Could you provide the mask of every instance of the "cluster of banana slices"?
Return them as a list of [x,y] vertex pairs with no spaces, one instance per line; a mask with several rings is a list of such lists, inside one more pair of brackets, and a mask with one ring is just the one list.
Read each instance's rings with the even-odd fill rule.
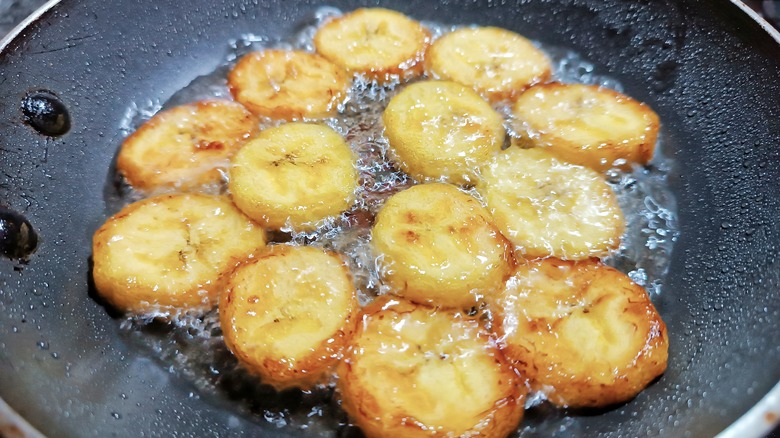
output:
[[[277,389],[310,387],[328,382],[335,370],[344,409],[367,436],[506,436],[516,428],[523,415],[525,393],[541,390],[551,403],[563,407],[600,407],[628,401],[665,370],[668,344],[666,329],[645,290],[599,260],[617,248],[626,226],[616,198],[601,172],[609,168],[643,164],[652,158],[659,118],[645,105],[612,90],[586,85],[549,83],[553,69],[547,56],[526,38],[506,30],[489,27],[462,27],[435,39],[423,25],[398,12],[375,8],[354,11],[323,23],[313,40],[316,53],[292,50],[264,50],[243,56],[228,74],[233,100],[202,101],[160,112],[123,142],[116,168],[145,199],[125,207],[94,234],[94,285],[111,306],[135,315],[165,315],[218,308],[225,343],[246,368]],[[352,147],[321,119],[336,116],[356,74],[381,86],[394,81],[404,88],[389,101],[382,115],[390,159],[419,184],[390,196],[372,222],[371,243],[381,279],[389,291],[361,309],[351,271],[342,255],[313,246],[269,243],[268,230],[312,231],[354,207],[360,181]],[[517,136],[509,141],[504,119],[493,107],[508,104]],[[204,194],[219,185],[226,186],[228,195]],[[276,120],[275,127],[259,130],[260,119]]]

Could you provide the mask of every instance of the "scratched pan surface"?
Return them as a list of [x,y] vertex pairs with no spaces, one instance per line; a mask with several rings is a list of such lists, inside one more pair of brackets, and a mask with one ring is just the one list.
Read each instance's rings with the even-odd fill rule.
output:
[[[228,40],[245,33],[274,36],[292,34],[320,4],[315,1],[176,1],[64,0],[31,24],[0,53],[0,201],[25,215],[40,233],[40,246],[27,265],[0,259],[0,396],[39,430],[50,436],[252,436],[307,435],[271,426],[261,418],[241,415],[225,396],[197,396],[191,384],[169,372],[120,333],[116,321],[87,294],[91,234],[107,218],[108,171],[119,142],[119,126],[130,103],[165,99],[197,77],[213,70],[224,60]],[[658,305],[672,336],[670,366],[664,377],[629,403],[599,415],[552,416],[544,430],[551,432],[564,425],[562,436],[716,435],[768,394],[780,378],[780,121],[780,44],[731,2],[707,0],[667,1],[413,1],[389,0],[380,4],[425,19],[443,22],[489,24],[505,27],[548,44],[573,48],[624,84],[627,93],[655,107],[664,123],[666,153],[676,160],[670,182],[677,198],[681,233]],[[72,129],[60,138],[45,138],[23,123],[19,104],[27,90],[48,89],[61,96],[72,116]],[[367,4],[361,1],[331,0],[328,4],[347,10]]]

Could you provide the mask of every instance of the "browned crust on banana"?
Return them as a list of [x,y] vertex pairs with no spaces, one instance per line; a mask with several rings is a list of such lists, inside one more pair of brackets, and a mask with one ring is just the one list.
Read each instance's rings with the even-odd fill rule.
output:
[[[92,276],[96,289],[102,298],[119,310],[137,314],[171,314],[184,310],[203,311],[208,310],[215,306],[223,284],[223,274],[218,272],[213,279],[201,284],[193,284],[187,289],[158,292],[155,286],[142,281],[125,281],[120,284],[110,273],[112,267],[109,263],[107,243],[113,235],[113,226],[145,206],[154,203],[160,203],[170,199],[184,196],[191,197],[207,197],[214,198],[213,196],[196,194],[165,194],[145,199],[126,206],[118,213],[107,220],[93,235],[92,258],[94,263]],[[248,254],[240,254],[228,258],[223,264],[228,268],[238,264]],[[235,214],[243,215],[236,207]],[[258,226],[257,233],[265,233]],[[218,197],[225,200],[228,204],[229,199]]]
[[[428,29],[410,18],[395,11],[379,8],[361,8],[337,18],[330,20],[319,29],[314,38],[314,44],[318,53],[335,63],[347,69],[350,73],[363,75],[369,79],[382,83],[390,82],[395,78],[410,79],[420,76],[424,73],[424,60],[431,43],[431,34]],[[420,33],[420,44],[414,52],[409,54],[402,59],[380,65],[349,66],[344,60],[341,52],[327,49],[326,34],[334,30],[346,21],[359,19],[366,15],[371,14],[378,11],[401,16],[415,24],[416,31]]]
[[[210,99],[184,105],[158,113],[145,123],[124,141],[117,157],[117,169],[134,189],[145,191],[165,190],[174,188],[184,191],[190,190],[209,184],[215,184],[221,181],[229,159],[244,143],[259,133],[259,127],[257,118],[238,103],[220,99]],[[136,157],[137,150],[146,148],[149,136],[156,130],[164,129],[166,124],[181,117],[181,113],[192,113],[193,118],[210,111],[219,111],[226,119],[222,126],[217,126],[212,123],[191,123],[183,125],[182,131],[192,130],[194,134],[190,143],[188,152],[194,158],[183,163],[169,163],[169,167],[158,167],[154,161]],[[190,168],[206,167],[201,173],[190,176],[177,174]],[[213,136],[214,132],[223,131],[228,123],[234,125],[229,135]]]
[[[235,99],[243,104],[253,113],[260,116],[288,121],[331,117],[336,114],[339,100],[346,94],[349,83],[346,73],[343,69],[320,55],[301,51],[265,50],[243,56],[228,74],[228,86]],[[312,84],[284,84],[290,79],[295,80],[306,75],[310,75],[309,79],[317,79],[310,76],[319,75],[322,83]],[[282,63],[283,71],[279,69],[278,63]],[[272,90],[270,96],[263,91]]]
[[[384,281],[394,288],[390,291],[413,302],[461,310],[477,306],[484,296],[493,292],[510,276],[515,262],[514,247],[510,241],[504,237],[492,221],[490,214],[476,199],[448,184],[433,183],[415,186],[397,194],[388,201],[377,215],[372,234],[372,244],[388,268],[380,271]],[[467,248],[462,244],[459,249],[467,253],[472,264],[468,266],[453,266],[449,272],[438,271],[436,260],[443,254],[434,252],[435,245],[442,242],[466,242]],[[412,263],[402,257],[412,255],[406,251],[418,251],[430,255],[421,261],[418,257]],[[422,197],[428,204],[423,210],[413,203]],[[447,208],[458,209],[448,216],[443,217]],[[478,246],[483,242],[490,242],[490,248]],[[418,243],[422,238],[430,247]],[[458,218],[458,222],[449,222],[453,217]],[[454,256],[451,251],[448,255],[451,261]],[[415,268],[418,263],[424,266]],[[434,271],[429,273],[428,266]]]
[[[434,78],[459,82],[472,87],[490,101],[496,102],[513,100],[529,87],[541,83],[548,82],[552,75],[552,66],[548,57],[523,36],[502,28],[490,27],[479,27],[477,28],[462,28],[445,35],[434,42],[428,50],[425,59],[425,70],[429,76]],[[457,32],[473,32],[492,33],[495,38],[502,39],[517,38],[523,45],[528,44],[529,48],[523,47],[522,51],[532,47],[537,52],[533,55],[539,56],[540,62],[544,63],[544,67],[541,72],[523,81],[517,78],[497,87],[487,87],[482,84],[471,81],[467,84],[444,70],[449,70],[437,65],[438,58],[446,55],[437,53],[445,50],[441,48],[452,38],[457,36]]]
[[[231,304],[235,297],[235,284],[231,281],[236,272],[259,263],[263,260],[273,257],[284,257],[297,248],[289,245],[274,245],[268,247],[264,253],[255,258],[245,260],[225,275],[224,286],[220,294],[220,322],[223,329],[223,339],[230,350],[248,371],[260,377],[263,381],[278,390],[282,390],[293,387],[308,389],[328,381],[334,366],[343,357],[342,353],[355,330],[360,309],[353,291],[352,304],[343,324],[332,336],[322,342],[304,357],[295,358],[295,366],[291,367],[282,359],[255,357],[239,345],[241,341],[236,337],[236,333],[230,329],[236,310]],[[353,284],[352,276],[346,264],[342,264],[341,269],[351,285]],[[327,254],[341,259],[340,255],[331,251],[322,251]]]
[[[666,326],[643,288],[630,280],[627,276],[595,259],[576,262],[550,258],[541,260],[521,262],[517,271],[520,281],[532,271],[543,272],[548,281],[570,281],[571,285],[566,300],[558,305],[573,306],[565,316],[528,316],[515,313],[509,314],[504,306],[506,297],[499,297],[491,303],[494,314],[494,330],[504,344],[503,350],[521,374],[529,378],[532,389],[543,391],[551,402],[562,407],[584,408],[605,407],[630,400],[665,371],[668,357],[668,336]],[[618,336],[636,336],[628,341],[637,346],[635,350],[623,351],[621,359],[630,355],[632,360],[625,364],[600,363],[610,359],[589,357],[590,353],[565,338],[566,334],[561,332],[565,319],[603,310],[598,309],[599,305],[607,306],[611,300],[614,308],[621,309],[621,315],[607,314],[600,316],[607,319],[624,318],[633,331],[628,330]],[[528,296],[517,302],[515,310],[523,308],[523,299],[530,303],[534,296],[538,299],[546,285],[542,284],[520,291]]]
[[[519,112],[518,108],[524,101],[524,96],[531,96],[537,92],[553,93],[557,90],[562,90],[572,86],[589,88],[599,93],[607,95],[627,106],[626,112],[643,115],[647,121],[645,131],[642,136],[628,139],[606,139],[598,144],[585,145],[572,141],[565,136],[538,126],[529,126],[535,132],[525,141],[533,146],[544,147],[564,161],[585,166],[601,172],[616,167],[626,170],[630,170],[633,163],[646,164],[653,158],[660,128],[660,118],[648,105],[614,90],[594,85],[554,83],[538,84],[528,89],[516,100],[513,110],[514,116],[523,122],[523,116]],[[612,164],[619,159],[624,159],[626,163],[616,166]]]
[[[376,394],[362,385],[355,374],[355,363],[358,353],[362,348],[360,344],[361,336],[373,321],[410,313],[422,309],[427,312],[450,312],[388,296],[381,296],[362,309],[361,320],[344,359],[337,367],[339,392],[342,396],[342,406],[355,424],[359,426],[365,435],[370,438],[381,437],[413,437],[477,436],[506,437],[515,430],[523,415],[526,390],[523,379],[515,373],[510,364],[500,350],[491,347],[493,359],[503,375],[498,383],[503,388],[508,388],[505,396],[495,401],[492,408],[482,414],[480,421],[470,429],[461,433],[443,429],[434,429],[408,413],[389,418],[381,415],[384,404],[379,402],[379,398],[392,396],[388,394]],[[487,347],[491,341],[488,332],[480,329],[478,337]]]

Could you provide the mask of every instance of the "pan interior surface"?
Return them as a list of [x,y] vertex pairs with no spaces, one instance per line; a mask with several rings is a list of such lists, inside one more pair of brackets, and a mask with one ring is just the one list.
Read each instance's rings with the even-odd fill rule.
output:
[[[174,429],[180,436],[300,436],[314,433],[282,427],[284,423],[240,414],[228,395],[201,395],[186,376],[169,371],[118,329],[116,320],[88,295],[91,235],[113,210],[110,171],[129,107],[146,108],[165,101],[196,78],[214,71],[225,59],[228,42],[248,33],[268,37],[293,34],[323,3],[346,11],[368,5],[367,1],[235,2],[216,5],[207,1],[176,2],[63,1],[31,24],[0,53],[0,124],[0,199],[24,215],[39,232],[39,247],[28,263],[0,260],[0,397],[48,436],[169,436]],[[596,72],[618,78],[630,95],[653,106],[663,121],[664,153],[676,162],[669,179],[678,203],[680,235],[657,306],[668,326],[671,342],[669,368],[663,377],[631,402],[602,413],[528,412],[523,435],[712,436],[739,418],[780,380],[780,294],[780,261],[776,258],[780,239],[780,144],[780,45],[731,2],[701,0],[636,2],[583,0],[494,2],[444,1],[433,3],[420,0],[380,2],[420,20],[501,26],[551,46],[572,48],[596,65]],[[67,105],[72,123],[69,133],[53,139],[42,136],[26,126],[18,104],[32,90],[51,90]],[[302,403],[306,400],[280,400],[284,403]]]

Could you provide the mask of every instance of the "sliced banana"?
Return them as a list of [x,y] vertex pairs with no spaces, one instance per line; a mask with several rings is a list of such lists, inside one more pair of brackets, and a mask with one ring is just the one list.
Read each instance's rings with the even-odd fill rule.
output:
[[436,40],[427,53],[425,61],[425,69],[428,75],[437,79],[451,80],[472,87],[491,101],[513,99],[529,86],[549,80],[552,68],[549,58],[524,37],[504,29],[493,27],[471,27],[458,29]]
[[501,149],[506,135],[501,116],[473,90],[458,83],[446,81],[424,81],[411,84],[391,100],[382,116],[393,157],[404,171],[420,180],[441,180],[457,184],[473,183],[476,178],[476,169]]
[[534,145],[547,148],[563,160],[602,171],[615,167],[630,168],[632,163],[646,164],[653,156],[660,123],[656,113],[646,105],[613,90],[591,85],[551,83],[532,87],[520,96],[513,107],[513,114],[526,129],[528,140]]
[[377,216],[372,232],[373,249],[380,262],[382,280],[392,288],[392,292],[415,302],[459,309],[468,309],[477,305],[484,295],[500,287],[511,271],[512,247],[492,222],[490,215],[476,199],[447,184],[434,183],[414,186],[389,198]]
[[482,179],[476,187],[486,203],[499,229],[515,245],[517,252],[529,258],[553,256],[565,259],[576,260],[606,255],[618,246],[625,227],[623,216],[614,193],[601,176],[593,170],[561,161],[545,150],[510,147],[482,168]]
[[523,383],[495,346],[486,331],[475,321],[460,314],[419,305],[385,296],[366,307],[346,357],[338,366],[338,385],[343,401],[343,407],[367,437],[441,437],[475,436],[505,437],[516,428],[523,414],[525,390]]
[[147,192],[174,189],[185,191],[208,185],[216,185],[223,181],[222,176],[227,167],[232,154],[259,131],[257,119],[240,104],[225,100],[206,100],[169,109],[154,116],[123,142],[117,160],[117,169],[135,189]]
[[354,329],[358,307],[355,289],[347,267],[339,256],[316,248],[274,245],[265,253],[237,267],[228,277],[226,286],[220,297],[219,313],[224,339],[229,348],[244,366],[261,377],[264,382],[281,389],[294,386],[306,388],[322,382],[331,366],[341,357],[342,350]]
[[313,230],[321,220],[341,213],[351,205],[358,182],[352,151],[339,134],[325,125],[294,122],[266,130],[238,151],[233,158],[230,173],[229,189],[236,205],[250,217],[268,227],[278,229],[286,227],[302,230]]
[[301,51],[265,50],[251,53],[242,57],[228,75],[228,83],[235,99],[245,105],[249,110],[258,115],[275,119],[290,120],[315,119],[329,117],[336,114],[338,104],[346,94],[349,83],[347,72],[319,55]]
[[314,44],[318,53],[351,72],[361,74],[380,82],[386,82],[395,77],[407,79],[422,74],[423,68],[422,62],[426,51],[430,43],[430,33],[421,24],[398,12],[380,8],[363,8],[344,15],[327,23],[318,30],[314,38]]
[[666,328],[644,289],[631,281],[626,275],[595,260],[572,262],[551,258],[519,264],[517,271],[491,305],[497,330],[505,346],[504,351],[520,372],[531,380],[533,389],[542,390],[555,405],[573,407],[600,407],[628,401],[666,370],[668,351],[668,338]]
[[227,198],[196,194],[158,195],[127,206],[101,226],[93,236],[93,278],[98,293],[117,309],[138,314],[172,314],[180,310],[206,310],[217,304],[220,275],[242,260],[265,246],[265,232],[245,216]]

